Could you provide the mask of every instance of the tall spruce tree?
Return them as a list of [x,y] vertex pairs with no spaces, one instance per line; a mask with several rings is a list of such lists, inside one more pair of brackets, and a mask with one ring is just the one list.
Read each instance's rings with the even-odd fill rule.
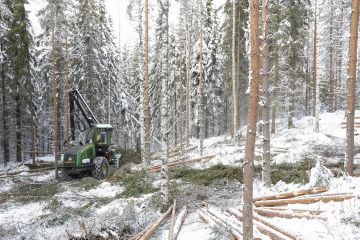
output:
[[[23,123],[29,120],[32,128],[31,133],[33,137],[32,146],[33,150],[35,147],[35,125],[33,121],[35,120],[34,112],[34,106],[32,97],[33,93],[32,80],[32,73],[31,71],[33,62],[32,55],[32,36],[30,32],[30,23],[25,8],[26,0],[12,0],[14,1],[9,1],[10,7],[13,14],[10,24],[9,38],[10,44],[8,51],[9,58],[11,59],[12,79],[13,97],[15,101],[15,121],[16,157],[16,161],[18,162],[22,161],[22,152],[24,136],[23,131]],[[24,116],[28,116],[23,113],[28,105],[31,113],[28,120]],[[28,91],[23,91],[23,86],[26,86]]]

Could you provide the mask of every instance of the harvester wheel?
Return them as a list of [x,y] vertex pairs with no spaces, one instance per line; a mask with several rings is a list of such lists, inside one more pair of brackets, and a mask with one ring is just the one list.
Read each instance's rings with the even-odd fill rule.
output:
[[97,179],[102,180],[106,178],[108,174],[109,169],[109,165],[107,159],[104,157],[99,157],[101,156],[97,157],[93,160],[94,166],[93,170],[92,171],[92,176]]

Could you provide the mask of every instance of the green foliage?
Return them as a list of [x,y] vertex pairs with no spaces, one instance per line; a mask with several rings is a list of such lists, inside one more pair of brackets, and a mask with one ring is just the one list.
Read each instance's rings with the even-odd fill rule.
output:
[[286,183],[305,183],[309,181],[309,176],[308,171],[315,166],[315,163],[310,161],[306,161],[297,164],[285,163],[273,166],[272,167],[272,171],[271,175],[272,183],[274,184],[281,180],[282,181]]
[[88,191],[88,190],[93,189],[97,187],[101,184],[101,181],[98,180],[91,177],[86,177],[82,178],[78,181],[72,183],[72,186],[78,188]]
[[61,187],[56,183],[53,183],[49,184],[44,184],[40,186],[38,185],[40,184],[32,184],[20,185],[16,188],[10,193],[16,196],[16,201],[23,202],[37,201],[44,200],[50,198],[61,191]]
[[198,185],[202,185],[207,186],[219,180],[224,179],[234,180],[240,182],[242,182],[243,177],[243,173],[241,168],[230,167],[222,165],[216,165],[212,167],[207,169],[201,169],[181,168],[177,168],[170,171],[169,174],[171,178],[180,179],[180,178]]
[[122,178],[122,183],[125,188],[125,192],[124,190],[118,197],[137,197],[143,194],[147,194],[152,193],[159,191],[159,189],[158,188],[154,188],[152,184],[152,180],[148,174],[144,171],[139,172]]
[[121,155],[121,162],[124,163],[141,163],[141,152],[133,149],[117,149],[116,148],[115,153],[120,153]]

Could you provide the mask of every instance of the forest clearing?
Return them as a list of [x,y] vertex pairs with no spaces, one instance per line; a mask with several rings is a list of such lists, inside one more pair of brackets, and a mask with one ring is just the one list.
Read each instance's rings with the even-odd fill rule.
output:
[[[159,185],[161,177],[159,173],[141,171],[141,164],[127,163],[106,180],[101,181],[88,177],[59,182],[54,179],[54,170],[48,171],[33,172],[25,165],[19,166],[15,165],[0,169],[0,184],[1,188],[0,207],[1,235],[3,239],[20,239],[31,235],[33,239],[57,239],[68,238],[68,233],[78,237],[86,235],[79,222],[84,224],[87,234],[102,236],[106,239],[128,239],[145,229],[160,217],[159,206]],[[255,203],[255,216],[277,227],[291,236],[286,238],[277,231],[274,232],[283,239],[360,239],[358,234],[360,227],[360,181],[358,177],[342,176],[342,161],[344,149],[338,146],[344,146],[345,130],[341,128],[344,112],[321,114],[320,133],[313,133],[312,125],[313,117],[306,117],[295,121],[295,128],[282,130],[274,135],[273,144],[272,187],[265,187],[261,182],[261,146],[259,141],[256,148],[254,198],[272,195],[287,192],[298,192],[303,189],[324,188],[316,194],[278,197],[280,199],[310,199],[314,196],[335,197],[330,200],[274,206],[262,206]],[[228,212],[234,209],[235,213],[241,211],[242,185],[242,170],[239,166],[244,158],[244,150],[233,143],[229,135],[206,139],[204,143],[204,156],[214,156],[207,161],[192,163],[169,169],[171,202],[176,201],[176,219],[182,216],[181,211],[183,207],[187,208],[183,223],[177,237],[178,240],[197,239],[229,239],[231,234],[230,228],[215,224],[212,215],[208,216],[207,211],[213,212],[227,223],[237,225],[236,232],[241,226],[240,221],[235,219]],[[168,239],[168,233],[171,223],[171,212],[154,233],[151,239]],[[260,228],[255,224],[255,236],[265,239],[271,239],[259,229],[264,226],[259,223]],[[184,154],[187,159],[194,159],[200,156],[195,148]],[[45,164],[53,163],[53,157],[38,157]],[[356,153],[355,164],[360,164],[360,153]],[[198,141],[192,138],[189,145],[195,145]],[[158,165],[160,161],[154,158],[152,165]],[[177,161],[178,156],[173,156],[169,162]],[[360,167],[355,170],[356,175],[360,174]],[[315,167],[317,161],[322,164]]]
[[257,239],[288,240],[313,239],[360,240],[360,141],[359,82],[358,43],[360,0],[84,0],[0,0],[0,239],[139,240],[213,240],[252,240]]

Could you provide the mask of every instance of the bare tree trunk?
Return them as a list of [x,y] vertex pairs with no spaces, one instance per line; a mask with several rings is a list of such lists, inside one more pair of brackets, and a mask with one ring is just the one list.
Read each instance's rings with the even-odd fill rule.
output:
[[232,86],[233,114],[233,130],[232,135],[233,139],[236,139],[236,133],[238,128],[237,125],[238,114],[237,101],[238,96],[237,95],[237,90],[236,71],[235,47],[236,48],[235,42],[236,30],[236,23],[235,19],[236,13],[236,0],[233,0],[233,9],[232,14],[233,20],[232,39]]
[[264,126],[263,127],[263,157],[262,176],[262,180],[267,187],[271,185],[270,152],[270,107],[271,101],[270,97],[269,80],[269,53],[268,38],[269,32],[268,9],[268,5],[267,0],[262,0],[262,19],[263,27],[262,32],[263,30],[262,37],[262,56],[261,60],[262,70],[262,84],[264,96],[263,103],[263,109],[262,113]]
[[[6,166],[9,161],[10,156],[9,147],[9,130],[7,125],[7,121],[8,113],[7,106],[5,80],[5,62],[4,60],[1,64],[0,74],[2,81],[1,90],[2,88],[2,110],[3,140],[3,152],[4,166]],[[1,40],[0,45],[0,52],[4,51],[3,50],[3,43]]]
[[355,109],[356,87],[356,74],[357,58],[358,36],[359,9],[360,5],[360,0],[352,0],[352,9],[351,20],[350,33],[349,56],[348,81],[348,98],[347,121],[347,142],[346,147],[345,170],[346,174],[353,177],[354,163],[354,125]]
[[191,24],[188,30],[189,39],[188,40],[188,54],[187,71],[186,90],[186,107],[185,105],[186,110],[185,125],[186,130],[185,136],[186,134],[186,146],[190,145],[189,144],[190,132],[190,82],[191,78],[190,73],[191,69],[192,49],[192,43],[191,39],[192,33],[191,34],[192,19],[190,19]]
[[310,35],[310,31],[309,31],[307,36],[307,40],[306,47],[307,45],[306,52],[306,88],[305,111],[305,115],[308,116],[309,114],[309,103],[310,95],[311,81],[309,76],[310,76],[309,66],[310,56]]
[[313,75],[313,79],[315,86],[316,95],[314,96],[315,102],[315,121],[314,132],[318,133],[319,131],[319,113],[320,109],[319,90],[319,81],[317,78],[317,1],[315,1],[315,12],[314,31],[314,56]]
[[182,19],[183,2],[184,1],[180,0],[179,21],[180,19],[179,38],[179,48],[180,52],[179,57],[180,64],[179,69],[179,82],[178,86],[179,94],[179,126],[180,150],[180,154],[183,155],[183,118],[182,91],[183,84],[182,83],[182,76],[183,68],[182,70],[183,56],[183,17]]
[[149,44],[148,21],[148,15],[149,11],[148,6],[148,0],[144,0],[144,9],[145,13],[144,26],[145,30],[144,39],[144,54],[145,52],[144,61],[144,94],[143,98],[144,98],[143,102],[144,106],[144,146],[145,148],[143,152],[144,153],[143,160],[143,161],[147,167],[150,163],[150,125],[151,121],[150,116],[150,108],[149,103],[150,105],[149,92]]
[[259,42],[259,0],[249,0],[250,10],[249,14],[250,20],[250,46],[251,52],[250,59],[251,57],[250,66],[250,91],[248,113],[246,142],[245,151],[244,174],[244,192],[243,199],[244,203],[243,210],[243,214],[244,218],[243,223],[243,234],[244,240],[253,240],[253,180],[254,158],[254,152],[256,136],[257,108],[258,110],[259,92],[260,69]]
[[69,54],[68,47],[68,23],[66,20],[65,29],[65,87],[64,102],[65,108],[64,106],[65,128],[65,138],[67,142],[69,139],[69,57],[68,52]]
[[[274,70],[273,87],[272,96],[273,104],[272,102],[271,121],[271,133],[274,134],[275,134],[276,128],[276,122],[277,102],[277,84],[279,77],[279,46],[276,44],[275,43],[274,49],[274,53],[275,57],[274,62]],[[279,25],[281,24],[277,22],[275,26],[276,32],[279,30]],[[277,0],[276,3],[277,5],[281,4],[279,2],[279,0]]]
[[16,105],[15,109],[16,125],[16,160],[17,162],[21,162],[22,160],[22,130],[21,117],[22,113],[21,109],[22,107],[20,93],[20,84],[18,79],[17,84],[18,84],[17,87],[15,99]]
[[52,25],[52,54],[51,52],[52,58],[52,89],[53,111],[53,120],[54,136],[54,140],[55,168],[55,178],[58,179],[58,164],[60,156],[60,149],[58,149],[59,144],[58,144],[57,140],[59,139],[60,133],[59,135],[58,122],[58,118],[59,118],[58,114],[57,91],[58,85],[56,81],[56,66],[55,39],[55,35],[56,15],[54,10],[53,14]]
[[200,10],[199,18],[200,24],[199,23],[200,39],[200,74],[199,78],[198,95],[198,108],[199,114],[198,112],[199,122],[199,148],[201,157],[203,154],[203,150],[204,130],[204,118],[203,87],[203,5],[202,0],[199,0]]
[[169,52],[167,51],[169,47],[169,0],[165,0],[163,7],[165,11],[166,32],[164,48],[166,51],[166,59],[161,59],[162,63],[162,70],[164,66],[164,63],[166,67],[165,71],[166,77],[161,79],[161,110],[160,108],[161,116],[161,134],[162,138],[161,142],[162,146],[162,159],[161,157],[162,162],[161,173],[162,178],[161,185],[161,189],[160,189],[162,196],[163,206],[167,205],[168,201],[168,188],[167,188],[169,180],[168,177],[168,170],[167,166],[168,158],[168,124],[169,120],[168,109],[168,94],[167,89],[168,91],[169,75]]
[[36,150],[36,123],[35,118],[36,120],[35,108],[33,99],[33,95],[34,91],[33,86],[31,79],[31,74],[30,65],[28,65],[28,70],[27,68],[28,74],[27,78],[27,82],[28,98],[29,96],[28,102],[28,106],[30,113],[30,119],[31,137],[31,141],[32,149],[33,153],[31,154],[32,158],[32,163],[35,164],[35,153],[34,153]]
[[333,65],[333,0],[330,0],[330,15],[331,13],[330,20],[330,25],[329,40],[330,44],[329,51],[329,99],[330,97],[329,105],[330,111],[333,112],[335,107],[334,106],[334,98],[335,94],[334,92],[334,88],[335,82],[334,84]]
[[338,77],[336,87],[335,107],[335,110],[337,110],[339,105],[340,100],[339,97],[341,94],[340,95],[340,90],[342,79],[342,61],[343,43],[342,39],[343,35],[343,12],[344,10],[343,3],[342,1],[341,12],[339,16],[340,19],[339,20],[340,23],[338,39],[339,43],[338,52],[338,61],[337,65],[338,69]]

